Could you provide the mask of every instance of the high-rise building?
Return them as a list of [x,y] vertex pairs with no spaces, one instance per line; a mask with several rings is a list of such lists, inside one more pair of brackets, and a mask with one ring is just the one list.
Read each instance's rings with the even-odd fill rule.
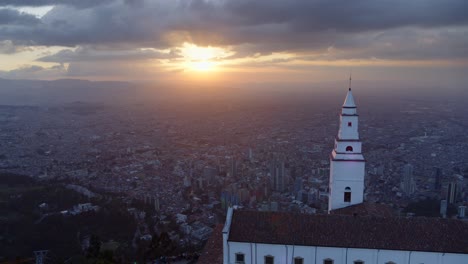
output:
[[447,202],[450,204],[452,204],[456,201],[457,195],[457,183],[453,181],[448,184],[447,198]]
[[328,211],[330,211],[356,204],[362,203],[364,198],[365,157],[363,157],[361,148],[362,144],[359,136],[358,127],[358,116],[355,103],[352,92],[350,87],[342,108],[340,116],[340,122],[338,135],[335,139],[335,145],[330,157],[329,200]]
[[229,159],[229,174],[228,176],[232,178],[236,178],[237,177],[237,173],[238,167],[237,161],[234,156]]
[[447,204],[447,200],[441,200],[440,205],[440,214],[444,219],[447,215],[447,209],[448,205]]
[[272,187],[273,190],[281,192],[285,191],[286,187],[286,180],[285,163],[283,159],[277,157],[272,160],[270,167],[270,171]]
[[437,167],[434,167],[434,189],[435,191],[439,191],[441,190],[442,172],[441,168]]
[[402,169],[402,180],[401,185],[403,192],[407,195],[411,195],[415,192],[416,188],[413,173],[413,166],[410,164],[405,164]]
[[302,190],[303,188],[303,181],[302,177],[296,177],[295,181],[294,182],[294,192],[296,193]]

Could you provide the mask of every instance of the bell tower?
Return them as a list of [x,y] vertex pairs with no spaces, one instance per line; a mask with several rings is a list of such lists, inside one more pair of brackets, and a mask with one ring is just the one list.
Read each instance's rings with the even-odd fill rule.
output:
[[364,193],[365,160],[362,154],[361,148],[362,144],[359,137],[358,126],[358,116],[354,99],[351,89],[351,76],[349,82],[349,89],[340,114],[340,122],[338,134],[335,139],[335,143],[334,148],[330,156],[329,198],[328,212],[329,211],[357,204],[363,203]]

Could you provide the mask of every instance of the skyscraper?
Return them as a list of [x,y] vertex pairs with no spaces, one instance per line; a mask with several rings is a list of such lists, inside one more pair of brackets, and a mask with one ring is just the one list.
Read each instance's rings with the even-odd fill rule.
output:
[[402,179],[401,186],[403,191],[406,195],[410,195],[414,193],[416,188],[413,173],[413,166],[410,164],[405,164],[402,169]]
[[456,182],[454,181],[448,184],[447,201],[449,204],[453,204],[456,200],[457,196],[457,187],[458,187]]
[[229,177],[234,178],[238,177],[237,176],[237,174],[238,166],[237,161],[233,155],[229,160]]
[[285,190],[286,186],[285,163],[282,158],[275,157],[271,162],[270,169],[272,188],[273,190],[277,191],[282,192]]
[[442,171],[441,168],[437,167],[434,167],[434,190],[439,191],[441,190]]

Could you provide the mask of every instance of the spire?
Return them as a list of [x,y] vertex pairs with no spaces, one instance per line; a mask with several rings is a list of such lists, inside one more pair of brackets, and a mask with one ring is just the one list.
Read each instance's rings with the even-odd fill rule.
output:
[[349,89],[346,98],[344,102],[343,107],[347,108],[351,108],[356,107],[352,93],[351,88],[351,74],[350,72],[349,85]]
[[349,83],[349,91],[351,91],[351,85],[352,77],[351,79],[352,72],[350,72]]

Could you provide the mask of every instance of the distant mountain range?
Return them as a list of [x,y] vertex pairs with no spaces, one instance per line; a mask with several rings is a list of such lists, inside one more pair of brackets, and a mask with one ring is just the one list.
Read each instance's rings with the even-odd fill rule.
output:
[[136,85],[128,82],[106,81],[92,81],[76,79],[62,79],[49,81],[47,80],[16,80],[0,78],[0,104],[7,105],[28,105],[59,104],[79,101],[96,102],[104,102],[114,100],[119,100],[131,94]]

